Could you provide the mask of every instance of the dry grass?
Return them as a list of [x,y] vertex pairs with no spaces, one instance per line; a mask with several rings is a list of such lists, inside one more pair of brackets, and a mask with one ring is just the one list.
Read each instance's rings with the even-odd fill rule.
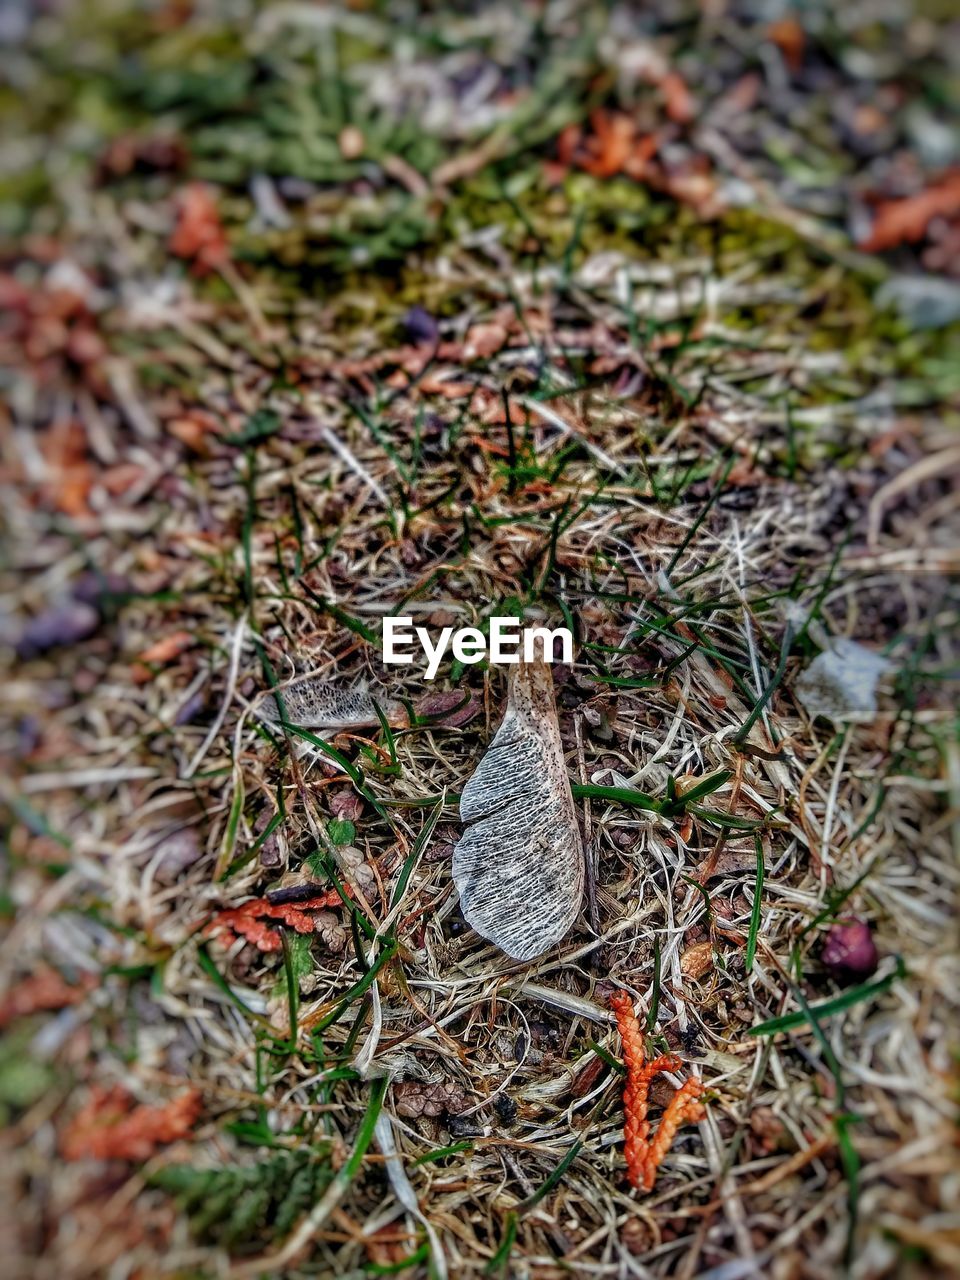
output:
[[[2,794],[10,807],[9,929],[0,951],[3,981],[14,987],[42,965],[97,980],[78,1003],[32,1022],[19,1050],[48,1083],[10,1116],[5,1157],[23,1275],[362,1275],[422,1250],[405,1274],[651,1277],[829,1276],[948,1275],[960,1269],[955,1132],[957,810],[960,772],[956,711],[944,689],[957,660],[955,440],[934,403],[903,416],[895,377],[853,367],[843,349],[814,350],[802,318],[816,291],[776,249],[725,250],[677,265],[611,250],[530,272],[471,235],[419,263],[418,299],[443,315],[439,353],[396,339],[407,296],[368,306],[358,291],[288,306],[263,278],[235,294],[146,288],[139,242],[101,192],[75,214],[90,259],[110,248],[113,272],[139,288],[113,292],[101,323],[123,353],[100,361],[97,386],[64,378],[53,400],[23,377],[3,441],[3,505],[13,560],[2,581],[5,617],[40,616],[92,567],[119,576],[121,601],[92,636],[10,667]],[[515,965],[462,925],[449,872],[458,794],[495,730],[505,690],[501,671],[444,666],[433,690],[469,692],[478,713],[464,725],[444,724],[450,708],[410,728],[332,737],[353,778],[319,745],[273,733],[253,712],[269,682],[317,672],[348,684],[380,682],[429,713],[419,667],[383,670],[374,640],[381,616],[402,613],[433,629],[519,610],[578,626],[576,663],[555,673],[571,776],[581,785],[665,796],[721,769],[731,775],[694,813],[673,816],[579,791],[596,890],[574,933],[536,964]],[[675,1051],[706,1086],[707,1120],[682,1132],[649,1197],[631,1190],[623,1167],[618,1038],[606,1001],[616,985],[650,1015],[651,1043]],[[313,1147],[335,1172],[280,1239],[260,1221],[232,1249],[197,1237],[150,1176],[175,1162],[242,1169],[273,1153]],[[143,1168],[62,1161],[58,1134],[97,1084],[121,1083],[143,1102],[174,1097],[189,1080],[205,1104],[194,1138],[163,1149]],[[890,652],[875,722],[838,730],[804,715],[791,690],[824,629]],[[208,932],[216,912],[276,887],[332,874],[354,892],[360,924],[335,905],[309,942],[287,930],[286,958]],[[775,1035],[750,1035],[755,1026],[839,993],[818,957],[829,924],[849,912],[871,923],[881,956],[876,990],[837,1013]],[[81,505],[62,510],[64,472],[48,423],[81,418],[92,472]],[[151,663],[140,655],[178,631],[190,642]],[[756,908],[758,844],[766,872]]]
[[[362,974],[344,933],[339,954],[314,944],[298,1013],[305,1056],[288,1055],[256,1083],[264,1020],[286,1036],[289,1011],[276,961],[244,946],[210,954],[252,1015],[233,1007],[197,961],[198,936],[217,905],[239,902],[314,850],[346,778],[313,748],[280,754],[248,711],[264,680],[257,642],[280,679],[313,670],[347,682],[380,676],[375,651],[314,603],[323,598],[369,628],[386,612],[473,624],[498,602],[529,597],[531,586],[562,597],[584,639],[574,669],[559,673],[563,725],[581,781],[662,795],[670,774],[684,784],[720,768],[734,775],[706,804],[758,824],[766,870],[753,972],[743,966],[755,884],[754,833],[674,820],[599,799],[584,804],[596,870],[596,917],[536,965],[517,966],[458,926],[447,857],[457,811],[451,805],[392,911],[389,892],[435,797],[461,788],[495,725],[504,685],[498,672],[470,670],[455,686],[475,688],[486,715],[463,728],[421,726],[395,734],[396,773],[384,772],[383,733],[332,741],[365,769],[365,784],[389,818],[365,805],[356,825],[360,863],[340,863],[365,889],[372,923],[401,947],[379,976],[375,1017],[359,1003],[322,1038],[329,1059],[359,1048],[371,1073],[453,1090],[455,1118],[411,1121],[385,1102],[405,1165],[456,1135],[470,1150],[415,1169],[414,1189],[455,1271],[479,1275],[502,1239],[505,1221],[578,1143],[562,1183],[519,1220],[512,1264],[546,1276],[556,1256],[585,1273],[699,1275],[737,1259],[763,1267],[803,1251],[828,1272],[844,1255],[848,1190],[834,1136],[838,1099],[827,1046],[840,1068],[860,1160],[861,1245],[876,1269],[899,1238],[947,1264],[953,1246],[938,1234],[938,1204],[950,1162],[950,1039],[957,977],[947,895],[956,878],[951,822],[940,816],[952,709],[922,696],[925,673],[950,667],[954,609],[937,574],[895,570],[902,549],[935,564],[947,534],[898,507],[873,550],[859,549],[849,494],[879,490],[897,447],[843,475],[829,468],[789,481],[760,474],[755,451],[775,451],[762,393],[708,392],[694,420],[666,432],[657,408],[633,397],[558,395],[516,429],[529,470],[548,476],[572,439],[579,444],[550,486],[505,483],[506,429],[466,423],[459,436],[430,422],[410,509],[447,494],[431,511],[406,515],[380,497],[398,485],[398,465],[347,409],[333,362],[302,401],[276,393],[262,401],[211,372],[197,397],[238,428],[254,405],[276,411],[281,430],[245,454],[210,441],[209,456],[173,463],[162,512],[139,504],[91,515],[92,546],[71,552],[21,493],[7,507],[21,548],[34,548],[18,602],[36,601],[108,546],[110,569],[171,598],[126,604],[118,639],[23,671],[10,686],[15,711],[48,708],[50,752],[19,779],[19,795],[70,842],[69,869],[49,883],[41,866],[65,855],[39,830],[18,846],[18,919],[2,954],[11,977],[45,956],[68,970],[155,965],[151,991],[118,975],[58,1021],[72,1042],[82,1015],[100,1075],[152,1096],[183,1072],[205,1092],[209,1160],[228,1154],[218,1123],[256,1104],[277,1140],[323,1115],[335,1144],[349,1149],[370,1085],[341,1081],[326,1103],[308,1029]],[[684,1134],[654,1195],[639,1201],[624,1184],[617,1077],[599,1063],[590,1041],[618,1053],[603,995],[616,983],[651,1007],[654,946],[662,967],[655,1029],[705,1079],[711,1102],[699,1134]],[[788,599],[813,607],[831,631],[894,647],[901,678],[873,725],[836,734],[805,719],[788,692],[797,656],[746,738],[737,737],[773,673]],[[752,1040],[750,1026],[794,1007],[790,975],[800,969],[810,998],[829,991],[815,961],[834,891],[858,885],[846,905],[874,923],[887,974],[901,955],[910,977],[824,1025],[825,1045],[808,1031]],[[319,1258],[346,1275],[366,1258],[365,1235],[388,1225],[416,1241],[374,1155],[334,1216],[311,1224]],[[615,352],[621,313],[597,281],[593,298],[567,305],[595,349]],[[187,628],[196,646],[139,686],[128,659],[171,630]],[[398,453],[411,447],[425,398],[400,391],[381,418]],[[283,796],[279,866],[265,873],[256,857],[220,880],[214,870],[239,864]],[[549,331],[538,351],[523,345],[515,323],[510,347],[483,367],[483,382],[500,386],[516,366],[555,354]],[[43,1148],[51,1113],[47,1099],[18,1123],[20,1155]],[[796,366],[797,354],[735,352],[730,364],[756,362],[771,385]],[[706,476],[671,503],[655,501],[654,486],[699,464]],[[684,978],[684,955],[710,939],[714,964],[696,981]],[[189,831],[199,856],[168,884],[165,865]],[[135,1019],[119,1056],[108,1047],[117,1002]],[[424,689],[416,666],[386,677],[416,704]],[[740,461],[697,526],[726,467],[715,442],[722,433]],[[46,1167],[52,1196],[67,1194],[76,1171]],[[192,1247],[177,1233],[165,1265],[188,1265]],[[137,453],[170,464],[168,444],[142,442]],[[177,713],[202,692],[207,710],[184,724]],[[239,787],[244,801],[236,832],[228,821]],[[80,702],[68,695],[85,673],[90,689]],[[852,436],[871,424],[851,414]]]

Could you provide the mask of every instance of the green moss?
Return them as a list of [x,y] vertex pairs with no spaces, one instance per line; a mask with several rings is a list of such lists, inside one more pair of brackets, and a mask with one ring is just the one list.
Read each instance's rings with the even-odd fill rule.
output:
[[0,1124],[8,1125],[16,1114],[31,1106],[51,1088],[56,1075],[50,1066],[33,1058],[30,1053],[30,1044],[37,1027],[37,1019],[33,1018],[24,1021],[0,1039]]

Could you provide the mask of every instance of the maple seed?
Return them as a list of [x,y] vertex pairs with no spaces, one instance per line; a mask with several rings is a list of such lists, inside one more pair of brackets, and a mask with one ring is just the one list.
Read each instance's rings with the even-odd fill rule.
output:
[[452,870],[465,919],[477,932],[516,959],[531,960],[563,939],[575,921],[581,902],[584,879],[584,853],[567,773],[550,668],[542,658],[513,667],[505,716],[480,764],[463,789],[459,811],[465,829],[454,850]]
[[[278,725],[283,723],[315,729],[337,729],[379,725],[378,706],[391,725],[402,725],[407,721],[403,706],[380,689],[369,691],[363,688],[349,688],[332,681],[314,676],[307,676],[278,687],[257,704],[256,713],[263,719]],[[283,715],[277,699],[282,702]]]

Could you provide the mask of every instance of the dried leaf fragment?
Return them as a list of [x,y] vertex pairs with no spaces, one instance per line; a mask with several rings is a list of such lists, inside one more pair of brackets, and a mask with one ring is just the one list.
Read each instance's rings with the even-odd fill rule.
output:
[[463,726],[480,714],[483,708],[479,699],[469,691],[451,690],[428,695],[417,703],[415,710],[419,717],[428,718],[431,725],[453,728]]
[[891,663],[881,655],[846,637],[835,637],[798,678],[795,685],[795,692],[811,719],[822,716],[834,722],[870,722],[877,716],[876,690],[879,679],[891,667]]
[[664,105],[668,118],[676,123],[688,124],[696,117],[696,106],[686,82],[680,74],[674,71],[669,71],[660,82],[660,89],[664,99]]
[[940,180],[916,194],[902,198],[883,201],[877,205],[871,233],[857,247],[867,252],[876,252],[897,247],[903,243],[919,241],[925,236],[929,224],[939,217],[952,218],[960,214],[960,170],[954,170],[944,175]]
[[193,632],[185,630],[178,630],[153,643],[139,654],[137,659],[140,663],[162,665],[172,661],[179,656],[196,641]]
[[803,27],[795,17],[789,15],[772,23],[767,29],[766,36],[780,51],[791,72],[797,74],[802,68],[806,44],[806,34]]
[[460,803],[460,817],[466,828],[453,853],[453,873],[465,919],[475,930],[515,959],[530,960],[564,938],[579,913],[584,881],[584,853],[564,758],[551,673],[547,664],[539,658],[529,663],[521,661],[512,672],[505,716],[477,770],[465,786]]
[[692,945],[685,950],[680,959],[680,968],[683,976],[692,980],[697,980],[704,976],[712,970],[714,965],[712,944],[709,940]]
[[46,466],[46,476],[42,491],[44,501],[69,517],[82,518],[89,515],[88,498],[96,476],[95,469],[89,458],[86,430],[81,422],[64,418],[54,422],[42,435],[39,442]]
[[[241,936],[265,954],[282,950],[282,938],[279,930],[268,922],[277,921],[304,935],[318,932],[326,938],[330,932],[329,924],[325,922],[326,908],[342,905],[342,898],[335,888],[303,901],[280,903],[259,899],[253,899],[236,908],[229,908],[219,912],[207,928],[208,933],[218,934],[227,946]],[[323,913],[322,917],[314,918],[316,912]]]
[[13,1020],[36,1012],[57,1010],[78,1003],[96,983],[95,976],[87,974],[75,985],[70,984],[54,969],[45,967],[16,983],[0,1001],[0,1028],[4,1027]]
[[189,184],[180,191],[177,203],[177,221],[169,243],[170,252],[175,256],[192,261],[194,275],[201,276],[224,265],[229,259],[228,245],[212,190],[205,183],[195,182]]
[[60,1149],[65,1160],[100,1159],[147,1160],[158,1147],[188,1136],[201,1110],[202,1102],[200,1092],[191,1088],[163,1106],[134,1105],[131,1096],[120,1085],[109,1089],[95,1086],[89,1099],[67,1126],[61,1138]]
[[349,789],[345,789],[331,794],[329,801],[330,810],[333,817],[339,820],[352,822],[358,820],[363,814],[363,802],[355,792]]

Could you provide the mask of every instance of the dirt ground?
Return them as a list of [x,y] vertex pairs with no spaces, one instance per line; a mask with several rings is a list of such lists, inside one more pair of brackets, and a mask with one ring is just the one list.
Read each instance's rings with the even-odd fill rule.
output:
[[[960,1159],[957,1152],[960,552],[960,24],[946,3],[731,3],[252,4],[249,0],[20,0],[2,12],[4,148],[0,169],[0,442],[3,881],[0,885],[0,1087],[4,1276],[57,1280],[229,1277],[677,1277],[686,1280],[960,1275]],[[513,960],[465,921],[451,870],[462,795],[506,707],[507,669],[490,663],[383,664],[383,617],[408,616],[432,635],[506,615],[573,631],[574,661],[553,666],[560,738],[589,875],[582,909],[563,940],[529,963]],[[701,1082],[704,1115],[680,1128],[649,1193],[632,1185],[624,1156],[624,1047],[609,1001],[627,991],[649,1052],[679,1059],[648,1095],[654,1126],[681,1079]],[[268,714],[275,685],[377,708],[341,728]]]

